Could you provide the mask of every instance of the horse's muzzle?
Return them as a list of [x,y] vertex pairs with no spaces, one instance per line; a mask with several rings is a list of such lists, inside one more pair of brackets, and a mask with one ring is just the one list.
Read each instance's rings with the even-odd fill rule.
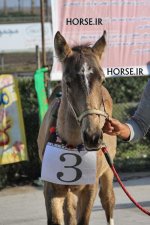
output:
[[87,151],[96,151],[100,149],[102,143],[103,135],[102,131],[96,132],[92,134],[88,132],[85,130],[83,133],[83,139],[84,145]]

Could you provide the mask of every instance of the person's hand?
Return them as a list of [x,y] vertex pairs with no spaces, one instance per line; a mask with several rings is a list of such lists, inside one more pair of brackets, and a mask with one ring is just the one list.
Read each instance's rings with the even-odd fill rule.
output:
[[103,128],[103,132],[109,135],[116,136],[116,135],[126,140],[129,139],[130,135],[130,130],[127,124],[124,124],[120,122],[120,121],[116,119],[110,118],[108,121],[108,119],[106,120]]

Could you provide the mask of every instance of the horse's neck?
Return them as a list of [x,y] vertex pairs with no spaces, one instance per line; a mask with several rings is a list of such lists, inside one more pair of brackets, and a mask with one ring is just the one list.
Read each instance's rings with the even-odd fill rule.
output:
[[77,122],[72,113],[69,105],[65,96],[62,96],[62,98],[60,106],[58,113],[57,124],[57,130],[60,137],[67,142],[67,144],[71,145],[76,146],[82,143],[81,139],[80,128],[77,123]]

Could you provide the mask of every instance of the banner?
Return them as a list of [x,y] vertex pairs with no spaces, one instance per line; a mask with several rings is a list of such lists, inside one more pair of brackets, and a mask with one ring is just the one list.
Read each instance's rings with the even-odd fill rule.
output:
[[[41,50],[41,24],[39,23],[26,23],[24,24],[1,24],[0,27],[0,52],[4,52],[2,53],[9,52],[35,52],[35,48],[37,44]],[[52,36],[51,23],[46,22],[45,25],[44,30],[45,28],[45,46],[47,51],[52,49]]]
[[12,75],[0,75],[0,165],[14,163],[26,160],[28,159],[27,154],[26,143],[24,127],[22,113],[20,100],[17,83],[16,82]]
[[[94,44],[103,33],[105,29],[107,33],[107,45],[102,66],[106,76],[131,76],[150,75],[150,1],[148,0],[107,0],[79,0],[51,0],[53,28],[53,37],[58,30],[59,30],[71,46],[73,46],[87,43]],[[54,62],[51,76],[52,80],[60,80],[62,75],[61,71],[61,67],[54,54]]]

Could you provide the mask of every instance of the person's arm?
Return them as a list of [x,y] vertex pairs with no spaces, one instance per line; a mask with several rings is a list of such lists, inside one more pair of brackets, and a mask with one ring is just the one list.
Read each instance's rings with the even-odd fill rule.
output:
[[145,88],[140,101],[137,109],[132,118],[128,120],[126,124],[129,126],[131,132],[129,141],[134,140],[132,141],[137,140],[145,136],[148,131],[150,127],[150,80],[149,80]]
[[110,119],[109,121],[107,120],[104,126],[103,131],[108,134],[111,135],[116,135],[125,140],[131,141],[132,140],[136,140],[142,138],[147,132],[150,127],[150,81],[149,79],[148,83],[145,88],[141,99],[137,109],[134,115],[131,119],[129,119],[127,123],[124,124],[119,121],[115,119]]

